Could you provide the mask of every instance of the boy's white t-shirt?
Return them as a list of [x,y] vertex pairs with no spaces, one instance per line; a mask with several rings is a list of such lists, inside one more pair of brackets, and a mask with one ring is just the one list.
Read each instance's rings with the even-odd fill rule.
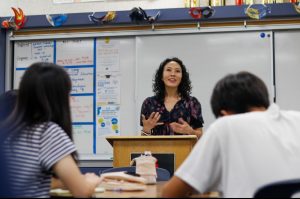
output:
[[222,197],[253,197],[255,192],[261,187],[267,184],[283,180],[300,178],[300,112],[290,111],[280,111],[278,105],[272,104],[267,111],[261,112],[253,112],[224,117],[219,119],[211,125],[193,149],[189,156],[176,172],[175,175],[187,183],[201,193],[212,191],[219,191]]

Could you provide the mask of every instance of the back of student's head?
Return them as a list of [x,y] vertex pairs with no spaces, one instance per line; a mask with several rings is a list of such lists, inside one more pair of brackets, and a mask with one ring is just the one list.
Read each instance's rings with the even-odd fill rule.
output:
[[71,115],[70,111],[69,96],[71,89],[71,81],[66,71],[60,66],[50,63],[34,63],[25,72],[21,80],[18,95],[16,109],[12,115],[11,122],[15,128],[28,126],[50,121],[58,124],[70,137],[72,139]]
[[222,116],[221,110],[229,111],[237,114],[242,113],[248,112],[250,108],[257,107],[261,107],[268,108],[270,104],[269,100],[269,96],[267,88],[263,81],[258,77],[248,72],[238,72],[240,73],[227,75],[218,82],[215,87],[211,99],[211,105],[213,112],[216,117]]

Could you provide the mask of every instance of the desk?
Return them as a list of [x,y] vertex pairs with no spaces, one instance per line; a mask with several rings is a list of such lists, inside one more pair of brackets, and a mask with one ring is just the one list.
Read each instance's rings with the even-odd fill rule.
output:
[[[147,185],[147,187],[145,191],[134,191],[128,192],[122,191],[124,192],[114,191],[106,191],[102,193],[96,193],[95,192],[94,197],[99,198],[133,198],[131,197],[138,198],[158,198],[161,196],[161,192],[163,187],[166,182],[157,182],[157,184],[153,185]],[[55,193],[51,192],[50,195],[52,197],[71,197],[73,196],[69,193]]]
[[133,198],[131,197],[138,198],[157,198],[161,197],[161,194],[163,186],[166,182],[157,182],[157,184],[153,185],[147,185],[147,187],[145,191],[128,192],[124,192],[106,191],[102,193],[96,193],[95,196],[97,198]]
[[[157,182],[157,184],[153,185],[147,185],[147,187],[145,191],[126,192],[110,191],[106,191],[102,193],[96,193],[93,197],[100,198],[161,198],[161,195],[162,189],[166,181],[161,181],[163,182]],[[189,197],[196,198],[218,198],[219,194],[216,192],[210,192],[212,193],[202,194],[198,194],[192,195]],[[59,194],[51,193],[50,196],[53,197],[72,197],[71,194]]]

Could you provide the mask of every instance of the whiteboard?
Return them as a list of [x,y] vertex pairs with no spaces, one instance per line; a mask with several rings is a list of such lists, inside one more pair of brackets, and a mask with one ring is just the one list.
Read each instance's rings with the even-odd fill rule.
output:
[[271,93],[270,98],[273,99],[273,81],[272,36],[271,32],[264,32],[268,37],[261,38],[261,32],[229,32],[223,33],[176,34],[164,35],[105,37],[78,39],[69,39],[34,41],[14,41],[14,88],[18,88],[21,77],[31,63],[38,61],[47,61],[61,64],[66,69],[72,81],[71,104],[74,138],[81,160],[91,160],[112,159],[113,154],[111,145],[105,139],[113,130],[114,135],[134,136],[139,134],[141,128],[139,119],[141,106],[145,98],[152,96],[152,80],[155,72],[159,65],[165,58],[176,56],[183,60],[190,74],[193,88],[192,93],[201,103],[206,128],[215,120],[210,107],[210,97],[214,86],[218,80],[227,74],[245,70],[255,73],[265,81]]
[[[63,66],[69,75],[72,82],[72,88],[70,100],[73,126],[74,141],[77,148],[80,160],[91,160],[112,159],[113,154],[112,148],[104,137],[111,135],[111,131],[105,131],[99,127],[96,114],[98,106],[97,99],[97,94],[104,90],[98,89],[102,85],[96,76],[99,72],[105,74],[116,75],[109,77],[114,83],[117,77],[119,87],[119,91],[114,91],[118,96],[116,102],[119,103],[114,105],[118,117],[114,118],[119,124],[111,124],[114,128],[118,127],[118,135],[136,135],[134,120],[129,118],[135,118],[135,94],[134,90],[135,86],[135,37],[116,38],[99,38],[77,39],[46,40],[38,41],[16,41],[14,44],[14,76],[13,80],[15,89],[19,88],[19,83],[28,66],[35,62],[45,61],[46,62],[53,62]],[[112,58],[112,62],[116,62],[116,55],[119,61],[116,64],[118,71],[102,71],[100,70],[104,62]],[[114,43],[114,49],[118,51],[113,53],[107,51],[101,44],[103,42],[108,45]],[[100,51],[106,53],[106,60],[100,60],[96,53]],[[105,106],[101,105],[101,107],[108,107],[103,112],[107,115],[111,113],[110,110],[113,105]]]
[[233,32],[229,33],[216,33],[169,35],[159,36],[145,36],[137,37],[137,52],[136,56],[137,62],[137,108],[140,109],[144,99],[152,95],[152,79],[161,62],[166,58],[175,56],[181,59],[186,66],[189,72],[193,88],[192,93],[200,102],[202,106],[202,112],[204,120],[204,128],[206,128],[215,120],[210,107],[210,99],[213,88],[218,80],[229,73],[233,73],[244,70],[254,73],[264,80],[271,92],[271,100],[273,95],[272,91],[273,87],[272,42],[272,36],[271,32],[265,32],[266,35],[270,34],[270,37],[261,38],[261,32]]
[[300,72],[299,61],[300,48],[299,44],[300,40],[300,31],[281,31],[275,33],[275,53],[276,57],[275,62],[276,87],[276,94],[277,102],[281,108],[285,109],[289,109],[296,110],[300,111],[300,81],[299,76]]

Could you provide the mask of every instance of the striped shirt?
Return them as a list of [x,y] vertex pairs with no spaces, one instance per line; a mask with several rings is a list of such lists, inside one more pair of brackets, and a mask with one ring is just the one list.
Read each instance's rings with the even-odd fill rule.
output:
[[40,124],[25,128],[22,133],[17,136],[19,137],[11,141],[10,139],[6,140],[4,147],[8,155],[9,167],[14,193],[20,193],[22,197],[49,197],[49,193],[51,184],[52,172],[52,166],[60,160],[75,151],[77,151],[73,143],[61,127],[56,124],[51,122]]

